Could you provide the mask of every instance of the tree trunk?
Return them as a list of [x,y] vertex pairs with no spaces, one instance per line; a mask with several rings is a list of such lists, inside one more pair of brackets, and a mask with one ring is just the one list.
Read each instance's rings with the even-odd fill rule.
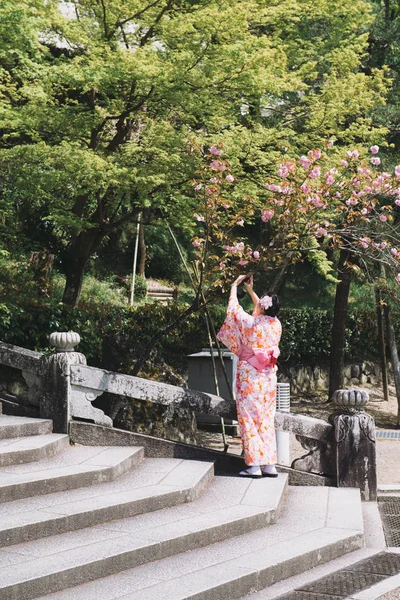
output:
[[398,404],[397,425],[400,426],[400,366],[394,328],[391,317],[389,301],[386,298],[386,302],[384,308],[384,312],[386,324],[387,335],[387,339],[390,352],[394,376],[397,399]]
[[381,290],[378,288],[375,289],[376,307],[377,313],[378,335],[379,353],[381,365],[382,373],[382,385],[384,396],[384,401],[389,401],[388,380],[387,366],[386,355],[385,340],[383,323],[382,310],[382,297]]
[[[144,231],[143,216],[142,216],[142,220],[139,232],[139,240],[140,258],[138,268],[138,274],[144,277],[145,277],[145,266],[147,253],[146,250]],[[144,213],[141,214],[143,215]]]
[[343,387],[344,350],[345,340],[345,330],[348,307],[348,302],[352,272],[346,263],[350,253],[346,250],[341,250],[340,255],[338,269],[338,277],[339,281],[336,288],[333,324],[332,328],[330,361],[329,382],[329,399],[331,399],[334,391]]
[[82,286],[84,273],[86,265],[91,255],[96,251],[105,235],[106,234],[96,229],[90,229],[73,238],[66,266],[66,283],[62,300],[64,304],[70,305],[75,308],[79,302]]

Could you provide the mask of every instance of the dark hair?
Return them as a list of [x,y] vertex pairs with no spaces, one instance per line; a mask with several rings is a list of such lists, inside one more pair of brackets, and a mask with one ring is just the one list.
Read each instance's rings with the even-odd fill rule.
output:
[[271,317],[275,317],[279,313],[280,307],[280,301],[278,296],[276,293],[268,291],[269,292],[264,292],[261,297],[266,296],[266,295],[272,298],[272,306],[267,309],[264,309],[264,314]]

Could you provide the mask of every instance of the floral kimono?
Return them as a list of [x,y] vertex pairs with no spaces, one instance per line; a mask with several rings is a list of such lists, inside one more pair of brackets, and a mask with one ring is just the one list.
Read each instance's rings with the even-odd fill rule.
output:
[[274,420],[276,407],[276,389],[277,383],[276,370],[276,359],[279,354],[278,346],[281,335],[281,322],[275,317],[271,317],[266,315],[252,316],[245,312],[236,298],[230,298],[225,320],[218,334],[218,339],[228,347],[239,358],[237,370],[236,385],[236,398],[238,418],[244,452],[246,466],[273,465],[277,462]]

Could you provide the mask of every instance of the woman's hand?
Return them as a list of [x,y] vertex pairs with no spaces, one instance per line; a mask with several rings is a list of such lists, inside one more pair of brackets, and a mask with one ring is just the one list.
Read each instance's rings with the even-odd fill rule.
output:
[[248,280],[244,282],[244,284],[246,288],[248,293],[250,294],[253,290],[253,277],[252,274]]
[[247,275],[241,275],[237,277],[237,278],[232,285],[238,286],[239,285],[243,282],[244,279],[246,279]]

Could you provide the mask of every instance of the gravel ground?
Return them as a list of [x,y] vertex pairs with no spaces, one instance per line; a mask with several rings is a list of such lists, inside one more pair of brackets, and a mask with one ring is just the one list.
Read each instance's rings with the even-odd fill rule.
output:
[[[397,400],[394,386],[389,386],[389,402],[384,401],[381,389],[370,385],[362,386],[369,391],[370,401],[366,408],[367,412],[373,415],[378,429],[400,429],[396,426],[397,410]],[[377,440],[377,471],[379,484],[400,484],[400,439],[396,440]],[[325,404],[317,397],[300,402],[294,400],[292,406],[292,412],[304,414],[326,420],[332,411],[332,407]],[[223,444],[221,434],[198,431],[200,445],[223,451]],[[307,453],[297,441],[294,435],[290,435],[290,454],[291,460]],[[241,455],[241,440],[227,436],[229,446],[228,452]]]

